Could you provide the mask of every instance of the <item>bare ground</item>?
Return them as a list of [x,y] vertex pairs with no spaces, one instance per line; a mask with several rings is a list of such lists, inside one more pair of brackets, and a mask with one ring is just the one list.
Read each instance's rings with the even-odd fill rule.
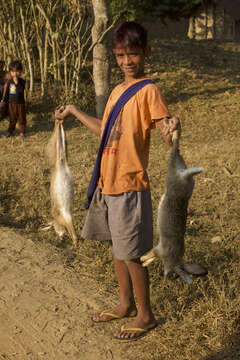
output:
[[[0,270],[1,281],[0,290],[0,359],[23,360],[86,359],[92,360],[101,359],[124,359],[126,355],[126,345],[115,343],[111,338],[114,327],[120,325],[109,324],[105,326],[93,325],[90,315],[101,308],[101,298],[107,298],[107,294],[99,294],[95,281],[87,275],[77,273],[63,267],[62,261],[57,253],[50,252],[44,247],[6,228],[1,227]],[[98,300],[96,304],[96,292]]]

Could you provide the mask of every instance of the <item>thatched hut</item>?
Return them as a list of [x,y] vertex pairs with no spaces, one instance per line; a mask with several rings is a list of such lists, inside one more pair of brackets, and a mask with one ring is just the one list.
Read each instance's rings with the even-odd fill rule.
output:
[[205,39],[228,40],[236,40],[240,39],[240,0],[205,0],[203,4],[199,6],[194,9],[190,17],[188,33],[189,38],[198,40]]

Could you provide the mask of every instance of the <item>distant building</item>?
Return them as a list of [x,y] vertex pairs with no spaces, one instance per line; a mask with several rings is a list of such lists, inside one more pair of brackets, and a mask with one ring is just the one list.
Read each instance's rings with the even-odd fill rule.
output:
[[204,39],[229,40],[240,40],[240,0],[205,0],[202,5],[195,7],[192,12],[189,21],[188,38],[199,40]]

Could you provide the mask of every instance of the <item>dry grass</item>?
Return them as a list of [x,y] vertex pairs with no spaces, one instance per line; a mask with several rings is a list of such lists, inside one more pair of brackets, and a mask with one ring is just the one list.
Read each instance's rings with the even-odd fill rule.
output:
[[[129,345],[123,345],[123,352],[128,360],[142,359],[147,360],[176,360],[196,359],[207,360],[240,359],[239,337],[240,333],[240,291],[239,275],[240,209],[239,201],[240,185],[239,136],[240,132],[239,119],[239,103],[240,89],[239,61],[240,43],[229,43],[198,42],[183,40],[164,40],[153,43],[152,65],[147,67],[147,71],[159,85],[169,105],[170,111],[182,118],[183,130],[181,150],[188,166],[204,166],[204,172],[196,177],[195,189],[190,203],[186,243],[186,261],[200,263],[209,269],[209,275],[205,278],[196,278],[190,288],[179,279],[172,281],[164,281],[161,262],[150,265],[152,302],[154,311],[162,325],[145,339],[134,344],[134,352],[129,349]],[[90,241],[83,242],[75,252],[71,248],[71,241],[67,236],[61,244],[53,232],[43,233],[38,232],[38,227],[49,220],[50,209],[49,188],[49,174],[44,157],[44,147],[49,138],[53,126],[52,119],[52,104],[35,104],[31,106],[28,116],[28,136],[23,144],[18,138],[1,140],[0,175],[1,184],[0,193],[0,222],[25,234],[62,255],[62,260],[67,267],[96,279],[100,293],[102,288],[107,289],[109,293],[109,299],[104,299],[109,306],[117,300],[117,287],[112,267],[110,251],[105,244],[97,244]],[[93,166],[98,144],[98,140],[74,119],[70,119],[65,124],[68,141],[69,161],[75,184],[75,195],[73,213],[76,232],[80,235],[86,213],[83,207],[86,189]],[[149,171],[151,182],[154,212],[155,216],[159,199],[164,190],[164,186],[169,149],[163,144],[160,133],[153,131]],[[90,103],[86,100],[93,97],[92,89],[88,89],[79,102],[83,107]],[[0,123],[0,133],[6,129],[7,121]],[[114,83],[120,73],[115,69]]]

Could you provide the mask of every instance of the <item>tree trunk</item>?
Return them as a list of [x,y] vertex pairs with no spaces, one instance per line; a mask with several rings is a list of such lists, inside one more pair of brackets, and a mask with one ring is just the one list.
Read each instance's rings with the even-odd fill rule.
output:
[[22,31],[23,39],[25,50],[28,66],[30,78],[30,82],[29,89],[30,95],[32,95],[33,89],[33,81],[34,83],[33,70],[32,61],[30,52],[30,48],[26,32],[26,28],[25,19],[23,14],[23,10],[21,6],[20,7],[20,14],[22,25]]
[[92,4],[94,13],[94,25],[92,29],[92,41],[94,45],[93,50],[93,78],[95,90],[96,98],[96,111],[97,117],[102,118],[106,103],[109,91],[109,63],[108,52],[106,42],[106,37],[102,38],[102,34],[107,30],[108,20],[107,9],[105,0],[92,0]]

